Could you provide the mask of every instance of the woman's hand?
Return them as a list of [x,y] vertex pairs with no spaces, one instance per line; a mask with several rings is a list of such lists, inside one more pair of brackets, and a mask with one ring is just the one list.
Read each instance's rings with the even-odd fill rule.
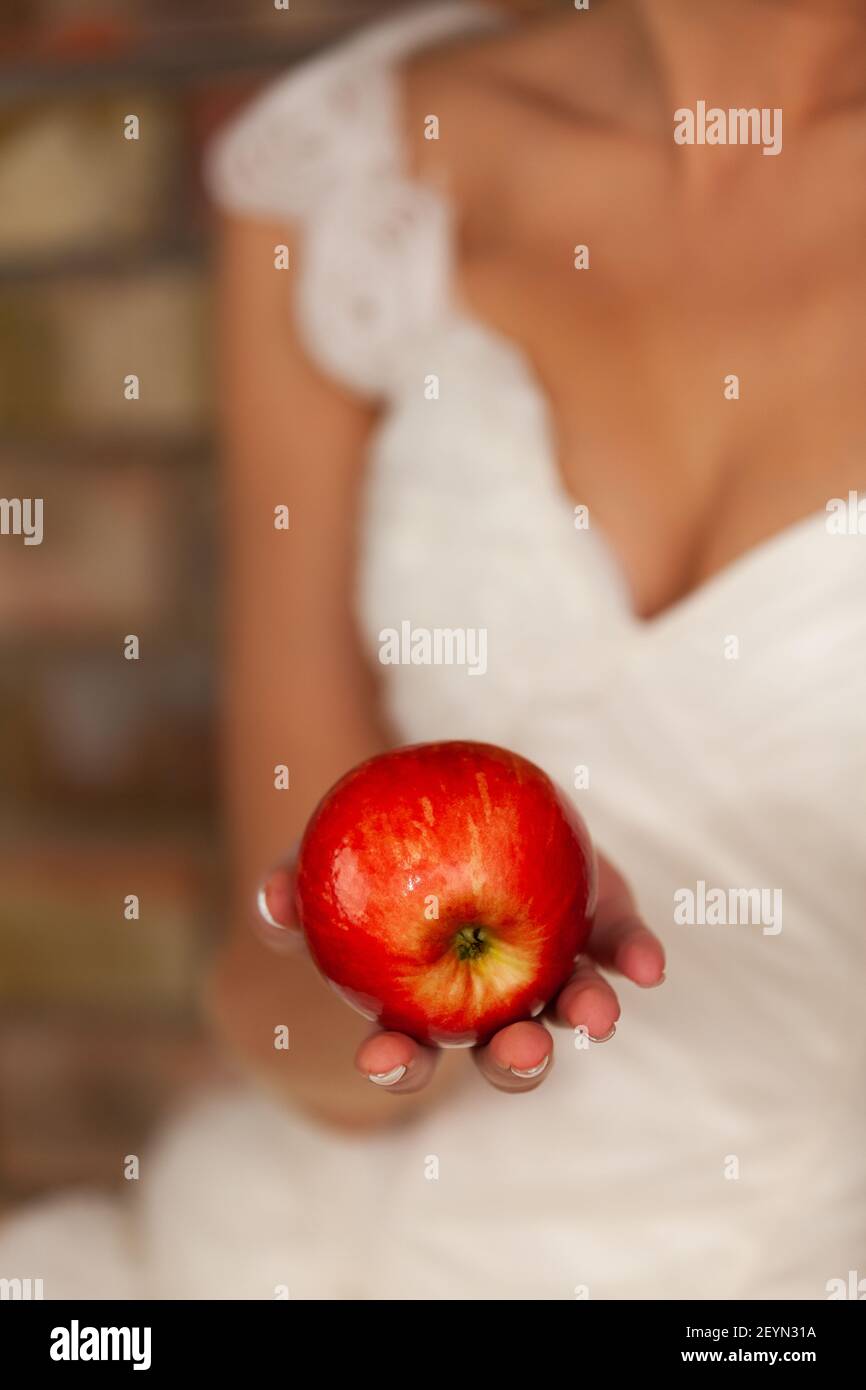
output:
[[[585,951],[576,961],[572,976],[544,1013],[548,1024],[574,1030],[583,1027],[592,1041],[599,1043],[612,1038],[621,1012],[617,993],[598,967],[618,973],[642,988],[653,988],[664,982],[664,947],[639,916],[629,887],[616,869],[599,855],[598,903],[592,931]],[[537,1088],[551,1069],[554,1047],[552,1034],[542,1021],[514,1022],[498,1032],[486,1046],[470,1050],[481,1075],[499,1090],[516,1093]],[[421,1091],[431,1079],[440,1055],[439,1049],[422,1045],[407,1035],[377,1030],[362,1043],[356,1054],[355,1064],[371,1083],[396,1095]],[[271,948],[281,952],[303,949],[303,937],[297,925],[294,906],[294,867],[291,863],[275,871],[259,894],[256,929]]]

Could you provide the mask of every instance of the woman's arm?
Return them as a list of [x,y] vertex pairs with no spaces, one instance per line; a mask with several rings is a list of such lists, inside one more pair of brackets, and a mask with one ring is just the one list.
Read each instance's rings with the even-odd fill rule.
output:
[[[312,368],[292,330],[291,285],[301,251],[292,246],[292,271],[274,269],[274,247],[287,239],[283,226],[229,220],[221,233],[218,281],[219,378],[225,455],[222,530],[227,586],[224,594],[226,677],[222,700],[230,885],[230,928],[214,964],[208,992],[209,1010],[221,1033],[261,1077],[310,1111],[339,1123],[360,1124],[396,1117],[392,1103],[354,1071],[351,1057],[370,1028],[326,987],[303,952],[279,956],[266,948],[250,926],[257,887],[271,868],[287,855],[319,798],[345,770],[387,745],[378,717],[372,680],[361,658],[352,613],[358,499],[364,449],[373,418],[370,409],[333,386]],[[290,769],[290,790],[274,790],[274,766],[283,763]],[[274,1028],[283,1023],[291,1030],[289,1051],[274,1049]],[[290,530],[274,529],[274,507],[290,507]]]
[[[227,674],[224,713],[232,895],[230,932],[214,966],[209,991],[210,1011],[223,1034],[260,1077],[314,1114],[340,1124],[363,1125],[404,1117],[448,1087],[460,1063],[460,1052],[439,1053],[399,1034],[374,1032],[324,985],[299,943],[293,951],[291,873],[270,874],[270,885],[283,883],[269,909],[285,929],[252,930],[257,888],[288,853],[319,798],[346,770],[387,745],[389,739],[378,718],[371,680],[359,653],[352,614],[357,512],[363,453],[372,421],[371,411],[328,383],[312,368],[292,333],[288,273],[273,269],[275,245],[286,240],[284,228],[232,222],[225,229],[221,256],[220,327],[226,460],[224,539],[227,561]],[[639,916],[622,876],[602,860],[596,921],[586,954],[548,1013],[548,1019],[605,1039],[620,1014],[617,995],[596,964],[649,988],[663,979],[664,953]],[[510,1024],[472,1056],[485,1079],[503,1091],[527,1091],[542,1083],[553,1051],[552,1037],[540,1020]],[[274,765],[289,765],[291,790],[274,790]],[[274,530],[274,507],[291,508],[291,530]],[[281,1023],[290,1029],[290,1050],[274,1049],[274,1028]],[[363,1076],[377,1076],[389,1089],[365,1083]]]

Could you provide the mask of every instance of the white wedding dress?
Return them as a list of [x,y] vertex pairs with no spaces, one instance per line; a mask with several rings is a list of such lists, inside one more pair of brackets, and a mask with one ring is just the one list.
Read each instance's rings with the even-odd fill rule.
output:
[[[623,989],[623,1016],[615,1041],[581,1050],[565,1032],[548,1082],[528,1097],[505,1097],[485,1087],[471,1069],[455,1100],[417,1125],[364,1140],[322,1131],[251,1090],[206,1097],[144,1156],[141,1179],[125,1203],[64,1196],[18,1215],[0,1237],[0,1276],[43,1276],[46,1295],[271,1298],[280,1285],[294,1298],[440,1299],[826,1297],[828,1281],[866,1275],[866,1013],[863,996],[866,929],[866,537],[829,535],[824,511],[765,541],[654,621],[633,617],[620,570],[595,526],[579,531],[557,470],[546,403],[520,350],[461,311],[450,286],[451,210],[440,195],[406,177],[397,118],[395,67],[412,50],[494,21],[483,8],[438,4],[367,31],[278,82],[228,129],[211,152],[210,183],[225,206],[302,225],[306,242],[298,317],[311,356],[333,377],[384,404],[368,463],[358,610],[374,656],[382,628],[486,628],[489,669],[477,678],[457,666],[386,666],[389,711],[404,741],[472,737],[518,749],[571,789],[576,766],[588,768],[589,786],[572,792],[598,843],[631,877],[643,912],[664,939],[669,963],[663,990]],[[674,893],[702,882],[709,887],[782,889],[783,928],[675,923]],[[437,374],[440,398],[426,399],[425,378]]]

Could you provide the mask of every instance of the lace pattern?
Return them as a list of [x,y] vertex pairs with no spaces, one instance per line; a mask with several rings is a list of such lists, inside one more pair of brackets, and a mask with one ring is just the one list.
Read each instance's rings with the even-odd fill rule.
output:
[[478,5],[442,4],[415,11],[352,38],[269,87],[212,145],[206,164],[206,179],[217,202],[235,212],[298,224],[302,237],[303,263],[297,287],[299,327],[310,356],[330,375],[363,394],[386,395],[393,389],[406,343],[432,329],[448,314],[453,220],[447,203],[433,189],[407,177],[400,128],[394,65],[413,51],[474,29],[499,25],[498,15]]

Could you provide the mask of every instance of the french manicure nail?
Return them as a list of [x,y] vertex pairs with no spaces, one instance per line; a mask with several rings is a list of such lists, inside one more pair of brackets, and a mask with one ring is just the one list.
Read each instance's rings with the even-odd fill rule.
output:
[[394,1085],[406,1074],[407,1068],[405,1065],[400,1065],[385,1073],[373,1073],[368,1075],[368,1079],[377,1086],[386,1087]]
[[276,921],[273,917],[268,906],[266,893],[267,885],[265,884],[258,889],[256,902],[259,915],[266,923],[277,930],[285,932],[287,929],[284,925]]
[[509,1069],[514,1076],[523,1079],[530,1079],[538,1076],[542,1074],[548,1065],[550,1058],[549,1053],[537,1066],[527,1069],[521,1069],[511,1066]]
[[653,989],[659,987],[665,982],[666,974],[663,972],[658,978],[650,982],[639,985],[640,988],[649,989]]
[[613,1038],[616,1032],[616,1025],[614,1024],[604,1036],[598,1037],[594,1037],[590,1034],[590,1041],[597,1043],[603,1043]]

